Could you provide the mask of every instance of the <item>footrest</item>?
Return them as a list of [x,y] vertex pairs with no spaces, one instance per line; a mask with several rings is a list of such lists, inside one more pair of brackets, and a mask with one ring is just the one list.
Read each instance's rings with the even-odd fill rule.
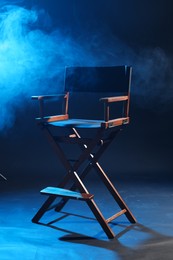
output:
[[57,196],[70,198],[73,199],[85,200],[89,200],[93,198],[94,196],[94,195],[86,193],[81,193],[65,189],[61,188],[53,187],[47,187],[39,192],[41,192],[41,194],[49,195],[53,195]]

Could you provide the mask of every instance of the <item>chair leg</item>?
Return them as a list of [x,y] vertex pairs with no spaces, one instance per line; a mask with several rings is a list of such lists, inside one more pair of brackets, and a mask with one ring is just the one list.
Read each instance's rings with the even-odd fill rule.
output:
[[53,202],[55,201],[56,197],[57,196],[52,196],[54,195],[48,197],[48,198],[41,207],[32,219],[33,224],[34,223],[38,223],[41,218],[48,209]]
[[116,189],[103,170],[100,165],[96,162],[94,167],[104,183],[107,188],[119,206],[122,210],[126,209],[126,212],[124,213],[129,221],[132,223],[136,223],[137,222],[135,218],[126,204]]
[[[86,200],[87,203],[93,213],[101,226],[106,234],[107,234],[108,238],[114,238],[115,236],[115,235],[109,226],[98,207],[97,206],[93,199],[89,200]],[[80,190],[78,191],[83,192],[89,193],[88,192],[83,183],[81,179],[76,172],[73,172],[73,176],[72,174],[76,187]]]
[[86,201],[91,210],[95,216],[98,222],[101,226],[104,231],[108,237],[109,238],[111,239],[115,237],[115,234],[114,233],[107,223],[105,218],[103,216],[93,199],[92,200]]
[[[35,215],[32,220],[33,223],[38,223],[38,222],[44,214],[49,208],[54,201],[56,200],[56,196],[54,195],[50,195],[47,200],[46,200],[38,211]],[[64,185],[70,180],[70,176],[68,173],[59,184],[59,185],[56,186],[59,187],[64,187]],[[62,209],[63,207],[63,200],[66,200],[64,199],[63,198],[61,203],[59,201],[59,205],[61,205],[62,202]]]
[[[62,199],[57,205],[55,209],[57,211],[63,210],[62,209],[68,201],[70,199],[66,198],[64,199]],[[83,180],[84,180],[84,179],[90,170],[91,170],[92,166],[90,163],[89,163],[82,173],[81,172],[80,179]],[[76,185],[73,183],[69,188],[70,190],[75,191],[76,189]]]
[[[73,191],[77,188],[81,193],[85,193],[88,195],[89,193],[83,183],[83,180],[86,176],[92,167],[94,167],[96,171],[101,178],[106,187],[117,203],[122,210],[118,213],[114,215],[106,220],[99,209],[95,202],[92,198],[84,200],[88,205],[99,223],[106,234],[110,239],[115,237],[115,235],[111,228],[109,227],[108,223],[118,216],[125,214],[129,221],[136,224],[136,220],[125,203],[116,189],[107,176],[98,162],[98,160],[105,150],[110,144],[119,131],[111,132],[108,136],[105,142],[102,140],[104,132],[102,128],[99,130],[94,139],[91,139],[91,141],[88,145],[84,144],[78,143],[80,147],[82,152],[78,159],[72,167],[69,160],[66,157],[60,145],[55,140],[49,129],[44,128],[46,134],[49,140],[55,149],[57,155],[60,160],[64,166],[66,170],[67,174],[59,184],[58,187],[63,189],[68,184],[70,180],[74,183],[70,185],[70,190]],[[39,221],[46,211],[50,209],[51,204],[53,203],[57,196],[63,196],[60,194],[56,195],[52,193],[48,193],[50,194],[48,198],[35,215],[32,220],[35,223]],[[60,211],[66,204],[70,198],[68,197],[62,198],[58,204],[54,207],[56,211]],[[87,159],[88,164],[84,170],[78,175],[78,171],[80,167]],[[81,138],[76,129],[72,129],[75,133],[78,138]],[[99,141],[101,144],[96,152],[95,149],[98,145]],[[93,149],[94,149],[95,153],[92,153]]]
[[[108,136],[106,143],[103,143],[103,146],[101,147],[100,148],[94,156],[93,155],[92,157],[90,153],[90,158],[91,163],[90,166],[95,168],[97,172],[101,178],[107,188],[119,206],[122,210],[126,209],[126,212],[124,213],[129,221],[132,223],[136,223],[137,222],[135,218],[124,201],[107,176],[98,162],[98,160],[104,152],[116,137],[120,130],[119,128],[119,130],[111,132]],[[79,138],[81,138],[79,134],[76,129],[73,129],[73,130],[78,137]],[[85,149],[85,147],[81,145],[81,149]]]

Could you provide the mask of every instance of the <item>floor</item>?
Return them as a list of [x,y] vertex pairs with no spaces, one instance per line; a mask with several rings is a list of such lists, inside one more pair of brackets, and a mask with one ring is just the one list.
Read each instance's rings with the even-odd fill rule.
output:
[[[124,215],[111,222],[110,226],[116,234],[115,239],[108,239],[95,219],[89,209],[86,203],[82,201],[70,200],[60,214],[52,210],[48,211],[42,218],[39,225],[31,222],[32,218],[46,198],[45,195],[40,195],[39,190],[45,187],[45,183],[35,183],[35,185],[27,185],[19,181],[9,186],[7,181],[1,179],[0,184],[1,189],[0,226],[0,259],[5,260],[16,259],[20,260],[63,259],[115,259],[134,259],[165,259],[167,260],[172,259],[173,249],[173,198],[172,181],[168,181],[144,179],[139,181],[138,178],[130,178],[126,180],[120,179],[112,180],[121,195],[137,219],[138,224],[130,224]],[[96,202],[105,216],[108,217],[118,209],[115,203],[101,184],[95,183],[91,181],[87,183],[94,192]]]

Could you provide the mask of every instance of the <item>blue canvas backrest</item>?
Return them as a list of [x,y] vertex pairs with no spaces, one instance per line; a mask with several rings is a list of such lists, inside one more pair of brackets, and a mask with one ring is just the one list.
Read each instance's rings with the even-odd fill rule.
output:
[[132,68],[129,66],[110,66],[108,67],[66,67],[65,82],[65,91],[70,92],[104,92],[108,92],[124,94],[128,94],[130,90],[130,85]]

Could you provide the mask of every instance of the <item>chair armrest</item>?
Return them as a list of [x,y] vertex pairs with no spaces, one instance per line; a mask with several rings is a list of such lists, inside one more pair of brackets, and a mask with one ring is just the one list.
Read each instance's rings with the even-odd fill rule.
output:
[[48,123],[52,122],[65,120],[69,119],[69,118],[68,114],[64,114],[66,115],[61,115],[49,116],[45,116],[42,118],[36,118],[37,122],[40,123]]
[[65,98],[66,92],[65,94],[61,94],[49,95],[45,95],[33,96],[30,98],[38,100],[45,99],[50,99],[58,97],[63,97],[64,96]]
[[114,97],[105,97],[100,99],[101,102],[109,103],[113,102],[124,101],[128,100],[128,96],[116,96]]
[[106,128],[104,129],[109,128],[110,128],[118,126],[121,126],[129,123],[129,119],[130,121],[129,117],[124,117],[120,118],[117,118],[112,120],[106,121],[101,123],[101,127]]
[[127,95],[123,96],[120,96],[106,97],[100,99],[99,102],[100,100],[103,104],[104,102],[104,121],[106,122],[110,121],[110,106],[111,104],[109,103],[121,102],[119,101],[124,101],[122,105],[123,107],[122,113],[121,117],[123,117],[127,118],[128,116],[128,110],[129,96]]
[[[51,121],[51,117],[52,117],[53,122],[55,120],[55,116],[50,116],[49,117],[45,116],[44,109],[44,101],[49,100],[58,99],[56,98],[62,97],[64,101],[63,102],[62,114],[61,116],[62,118],[62,115],[66,115],[65,119],[67,116],[68,118],[68,106],[69,94],[68,92],[66,93],[51,95],[46,95],[32,96],[31,98],[39,101],[39,120],[42,121],[48,121],[48,117],[50,122]],[[59,118],[59,114],[57,117]]]

